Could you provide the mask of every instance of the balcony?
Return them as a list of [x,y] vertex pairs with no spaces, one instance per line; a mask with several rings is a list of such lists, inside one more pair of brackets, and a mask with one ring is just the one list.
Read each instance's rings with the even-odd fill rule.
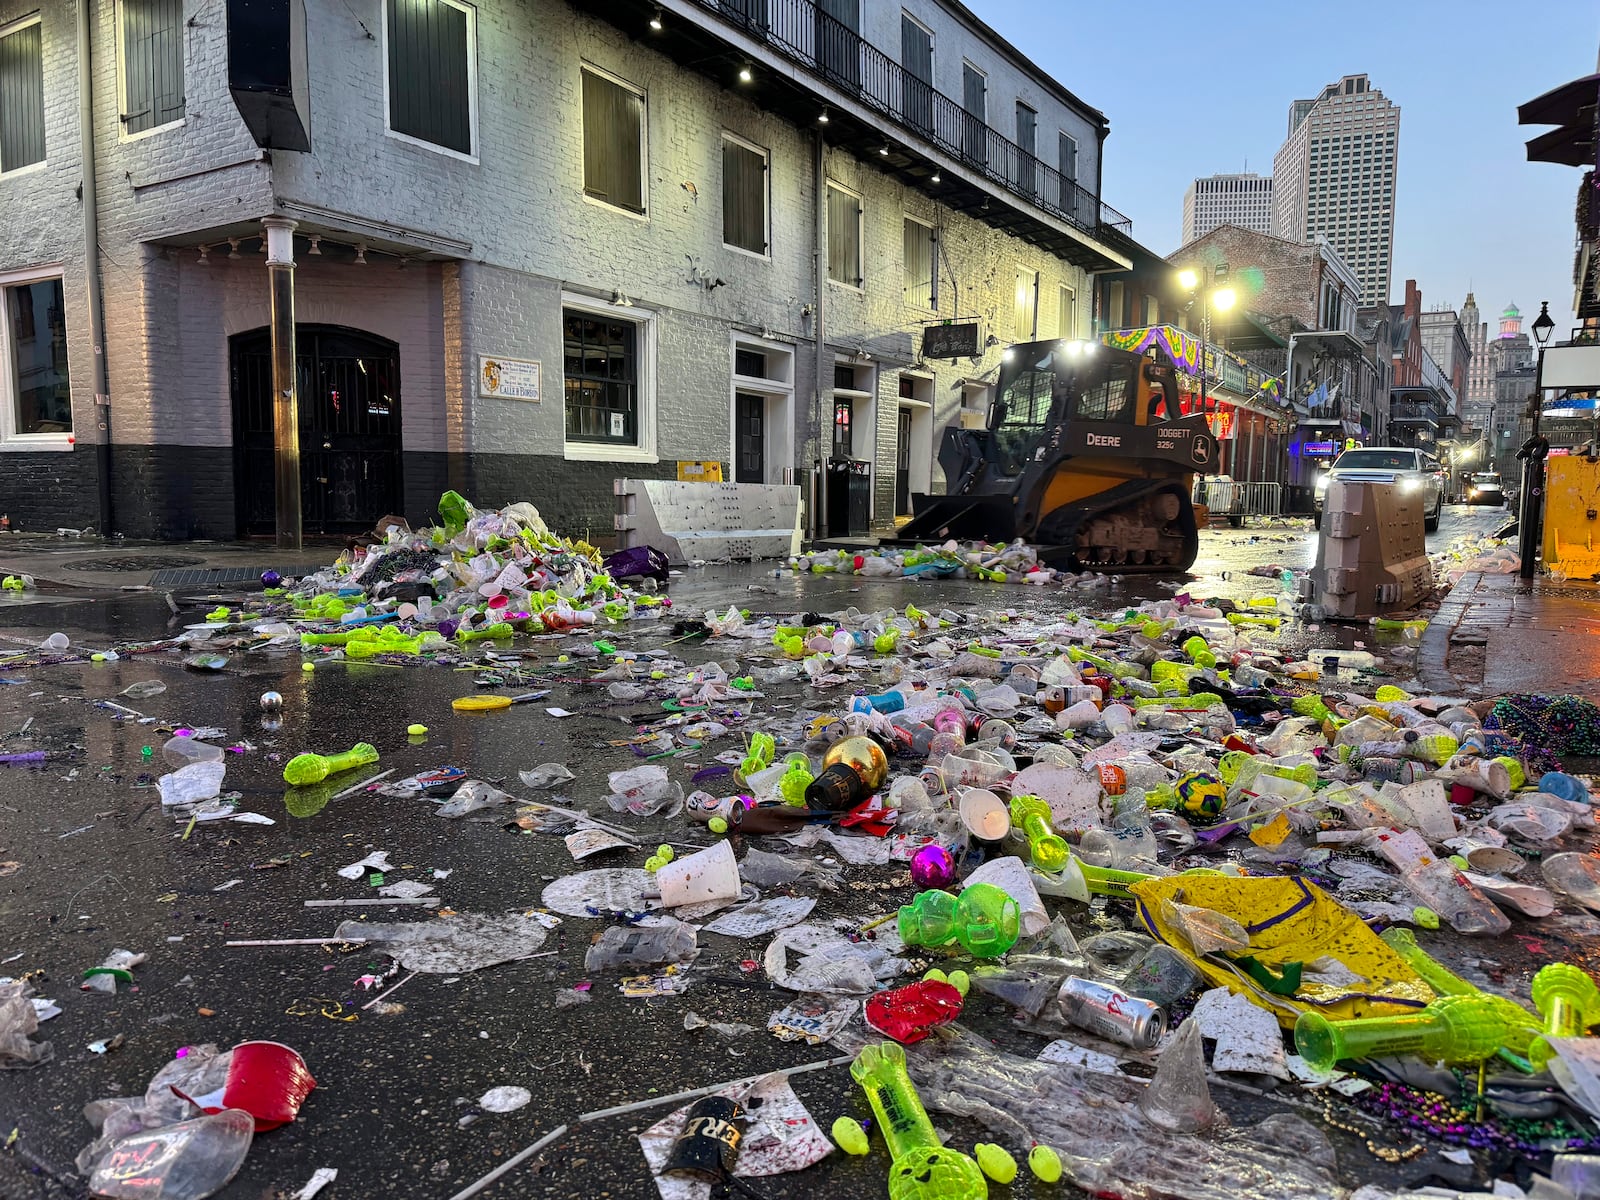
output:
[[1392,388],[1389,421],[1390,427],[1401,426],[1414,429],[1438,430],[1443,415],[1439,401],[1432,388]]
[[[1118,242],[1132,237],[1132,220],[1100,200],[1096,194],[1004,136],[909,70],[811,0],[662,0],[661,6],[630,0],[601,6],[599,13],[642,42],[733,89],[741,62],[766,60],[748,99],[806,128],[816,128],[820,113],[829,113],[826,139],[946,204],[1091,270],[1129,267]],[[651,13],[661,13],[661,31],[649,32]],[[886,143],[885,125],[897,131]]]

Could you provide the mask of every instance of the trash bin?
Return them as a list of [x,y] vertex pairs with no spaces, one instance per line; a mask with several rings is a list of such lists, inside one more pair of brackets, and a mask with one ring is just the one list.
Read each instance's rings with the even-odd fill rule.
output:
[[832,537],[857,536],[867,533],[870,522],[870,464],[865,461],[843,458],[832,458],[828,465],[828,535]]

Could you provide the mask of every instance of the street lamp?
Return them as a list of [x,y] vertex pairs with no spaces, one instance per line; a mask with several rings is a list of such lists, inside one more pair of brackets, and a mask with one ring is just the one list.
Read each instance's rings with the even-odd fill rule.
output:
[[1540,435],[1540,425],[1543,403],[1542,372],[1546,349],[1556,324],[1548,312],[1548,301],[1542,301],[1540,313],[1531,326],[1531,331],[1538,348],[1534,393],[1530,401],[1531,430],[1529,438],[1517,454],[1523,461],[1523,483],[1519,520],[1520,576],[1524,579],[1533,579],[1542,536],[1544,472],[1549,449],[1548,440]]
[[1200,354],[1201,411],[1206,413],[1208,404],[1206,365],[1207,353],[1212,335],[1212,311],[1229,312],[1237,303],[1237,294],[1234,288],[1226,285],[1230,269],[1226,262],[1219,262],[1208,270],[1203,266],[1199,271],[1187,267],[1178,272],[1177,281],[1182,289],[1189,294],[1188,309],[1198,297],[1202,303],[1202,344]]

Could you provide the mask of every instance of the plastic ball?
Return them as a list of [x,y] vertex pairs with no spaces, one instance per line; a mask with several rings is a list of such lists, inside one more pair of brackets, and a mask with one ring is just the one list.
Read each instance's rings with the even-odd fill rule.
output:
[[957,969],[950,972],[947,981],[964,998],[970,990],[970,977],[966,971]]
[[315,663],[309,662],[303,662],[301,668],[303,672],[313,672],[315,669]]
[[666,863],[661,859],[659,855],[653,855],[646,859],[644,866],[646,872],[653,874],[659,871]]
[[944,889],[954,882],[957,864],[948,849],[939,844],[930,844],[917,851],[911,862],[911,875],[913,883],[919,890]]
[[1048,1146],[1037,1145],[1029,1152],[1028,1161],[1029,1168],[1039,1180],[1048,1183],[1058,1182],[1062,1175],[1062,1167],[1059,1154]]
[[281,584],[282,578],[279,572],[269,569],[261,574],[261,583],[264,588],[276,588]]
[[924,981],[948,983],[948,977],[944,971],[938,968],[931,968],[924,975]]
[[847,1116],[841,1116],[834,1121],[831,1127],[832,1138],[845,1153],[856,1156],[866,1155],[870,1149],[867,1134],[859,1122]]
[[1175,783],[1174,788],[1179,809],[1193,824],[1214,824],[1220,817],[1227,802],[1227,789],[1221,780],[1206,772],[1194,771],[1181,776]]
[[1432,910],[1423,906],[1418,906],[1413,909],[1413,920],[1419,927],[1430,930],[1436,930],[1440,928],[1440,917]]
[[657,848],[655,856],[659,858],[663,863],[669,863],[673,861],[675,857],[675,853],[672,847],[668,844],[662,843]]
[[281,709],[283,705],[283,699],[280,693],[273,691],[267,691],[260,696],[260,707],[265,711],[275,711]]
[[1018,1175],[1018,1167],[1014,1157],[1001,1147],[991,1143],[977,1143],[974,1148],[974,1156],[982,1172],[996,1182],[1009,1185]]
[[708,823],[708,827],[710,831],[716,834],[723,834],[727,833],[729,826],[725,818],[720,817],[713,817]]
[[429,731],[427,726],[419,723],[413,723],[407,726],[407,732],[408,736],[415,737],[425,736]]

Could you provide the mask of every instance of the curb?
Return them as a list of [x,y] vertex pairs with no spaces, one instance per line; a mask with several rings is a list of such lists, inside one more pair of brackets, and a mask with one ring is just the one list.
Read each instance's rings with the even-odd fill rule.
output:
[[1417,655],[1417,678],[1428,692],[1450,695],[1463,695],[1467,691],[1448,667],[1448,657],[1452,638],[1464,618],[1471,599],[1482,584],[1483,572],[1468,572],[1461,577],[1445,597],[1423,633]]

